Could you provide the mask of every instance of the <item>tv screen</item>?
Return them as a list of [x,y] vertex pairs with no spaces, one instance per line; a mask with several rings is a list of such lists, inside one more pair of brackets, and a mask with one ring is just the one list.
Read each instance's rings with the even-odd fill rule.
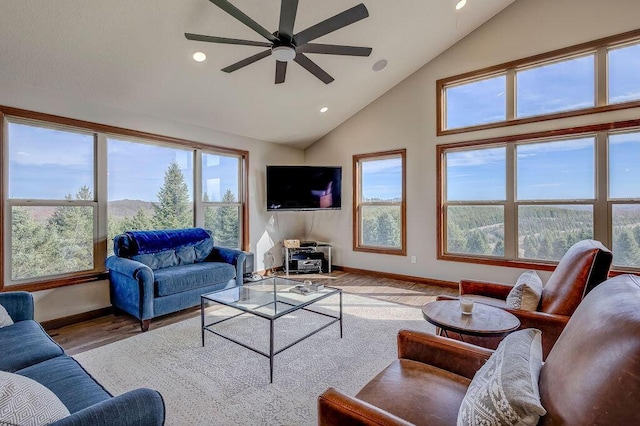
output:
[[341,179],[342,171],[341,167],[295,166],[267,166],[266,181],[267,211],[286,210],[310,210],[341,209]]

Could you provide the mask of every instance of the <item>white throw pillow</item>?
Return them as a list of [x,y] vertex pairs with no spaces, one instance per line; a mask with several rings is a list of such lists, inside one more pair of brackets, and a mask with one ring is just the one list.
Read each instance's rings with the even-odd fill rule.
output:
[[8,326],[13,324],[14,323],[12,319],[6,310],[1,304],[0,306],[0,328]]
[[64,418],[70,414],[67,408],[53,392],[41,384],[27,377],[17,374],[0,371],[0,425],[38,426],[46,425]]
[[541,298],[543,289],[541,280],[536,271],[530,270],[521,274],[516,283],[507,296],[506,303],[507,308],[514,309],[518,309],[530,311],[536,311]]
[[525,329],[510,334],[502,341],[486,363],[476,373],[466,393],[459,411],[457,422],[457,426],[482,426],[486,425],[535,426],[541,416],[546,415],[546,410],[541,406],[538,383],[542,361],[541,331],[536,329]]

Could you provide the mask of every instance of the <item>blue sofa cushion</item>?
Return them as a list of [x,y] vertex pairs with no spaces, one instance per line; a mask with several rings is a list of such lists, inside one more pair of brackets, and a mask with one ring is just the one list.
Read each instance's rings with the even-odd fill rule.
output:
[[110,394],[99,384],[71,357],[63,355],[17,371],[16,373],[32,379],[49,388],[62,402],[72,414],[85,408],[111,398]]
[[0,351],[0,370],[11,372],[15,372],[21,369],[61,355],[63,354],[63,350],[51,339],[37,322],[33,320],[26,320],[17,322],[10,326],[0,328],[0,342],[2,342],[2,348]]
[[179,261],[175,250],[171,249],[172,250],[161,251],[163,252],[145,254],[135,255],[130,258],[134,260],[142,263],[148,266],[153,270],[175,266],[179,265]]
[[130,243],[130,255],[141,254],[154,253],[171,248],[176,248],[188,245],[192,245],[202,240],[211,238],[211,235],[205,230],[201,228],[186,228],[182,229],[164,230],[142,231],[132,231],[124,233],[129,237]]
[[236,270],[234,266],[226,263],[212,262],[202,262],[189,265],[184,265],[160,269],[154,272],[154,277],[157,297],[165,296],[217,283],[226,282],[235,278]]

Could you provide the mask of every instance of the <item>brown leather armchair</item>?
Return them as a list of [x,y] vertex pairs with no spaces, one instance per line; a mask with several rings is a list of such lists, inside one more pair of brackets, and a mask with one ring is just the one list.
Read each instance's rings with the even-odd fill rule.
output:
[[[520,328],[537,328],[543,332],[543,353],[546,357],[581,300],[596,286],[607,279],[612,260],[612,252],[598,241],[592,240],[583,240],[570,247],[561,260],[543,288],[542,295],[537,311],[516,310],[506,308],[506,299],[513,285],[463,279],[459,284],[460,294],[479,302],[502,308],[514,314],[521,322]],[[502,338],[464,336],[465,341],[493,349],[497,347]],[[438,300],[451,299],[446,296],[439,296]],[[448,333],[449,337],[457,337],[455,333]]]
[[[640,411],[637,406],[640,389],[640,289],[640,276],[621,275],[598,286],[586,297],[575,311],[549,355],[540,372],[539,387],[542,404],[548,413],[539,420],[539,425],[623,425],[640,424]],[[492,350],[446,338],[415,331],[401,331],[398,336],[398,359],[375,377],[353,398],[329,387],[318,399],[319,425],[455,425],[459,408],[471,379],[491,354]]]

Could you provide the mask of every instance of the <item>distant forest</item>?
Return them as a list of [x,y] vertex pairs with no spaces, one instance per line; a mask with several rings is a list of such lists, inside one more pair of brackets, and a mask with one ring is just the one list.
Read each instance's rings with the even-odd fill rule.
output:
[[[593,219],[591,210],[564,207],[536,206],[527,206],[520,209],[518,220],[518,257],[526,259],[559,260],[572,245],[581,240],[593,238]],[[447,252],[500,256],[504,256],[504,220],[502,207],[492,206],[450,206],[447,213],[448,226],[447,233]],[[614,211],[613,224],[613,251],[615,264],[621,266],[640,266],[640,206],[626,206]]]
[[[32,207],[12,207],[11,270],[12,279],[24,279],[93,269],[93,235],[94,225],[93,208],[84,206]],[[108,255],[113,254],[112,240],[114,236],[125,231],[193,227],[193,204],[189,199],[188,187],[177,163],[172,163],[166,171],[164,183],[158,193],[158,202],[148,202],[137,200],[122,200],[110,202],[108,206]],[[206,207],[204,226],[213,232],[214,245],[237,248],[239,244],[239,212],[236,206]],[[67,195],[66,200],[94,200],[93,195],[87,186],[82,186],[75,195]],[[232,191],[226,191],[221,202],[235,203],[236,199]]]

